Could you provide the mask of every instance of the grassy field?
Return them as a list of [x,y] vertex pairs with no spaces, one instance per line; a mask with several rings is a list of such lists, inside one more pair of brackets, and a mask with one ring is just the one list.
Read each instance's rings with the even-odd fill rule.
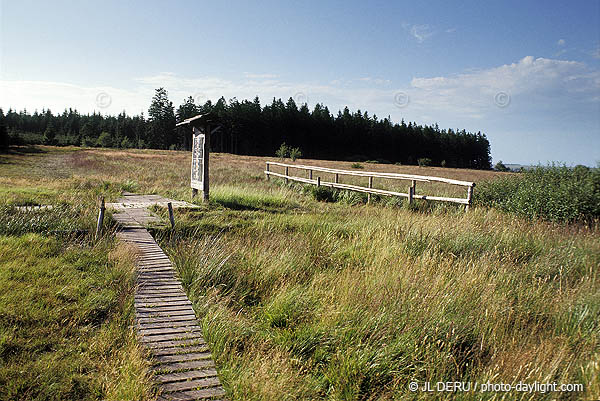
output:
[[[419,399],[599,399],[600,393],[600,285],[597,270],[600,260],[599,228],[528,220],[479,206],[465,214],[459,206],[405,207],[389,201],[359,204],[317,202],[298,187],[264,179],[264,158],[211,154],[211,203],[193,211],[176,211],[176,229],[155,228],[153,232],[163,248],[171,256],[197,312],[230,398],[244,400],[309,399],[358,400]],[[158,194],[189,201],[189,156],[188,152],[39,148],[36,152],[0,156],[0,207],[52,203],[75,211],[67,225],[92,229],[95,198],[102,193],[110,201],[122,190]],[[428,393],[408,391],[411,383],[459,381],[477,383],[583,383],[584,392],[483,392]],[[39,246],[78,247],[55,234],[64,230],[48,223],[28,224],[46,234],[24,234],[9,224],[12,218],[0,218],[6,250],[33,237]],[[478,182],[497,177],[500,173],[407,166],[364,164],[364,171],[386,171],[440,176]],[[93,266],[107,264],[100,254],[115,252],[114,245],[107,239],[88,250],[99,258]],[[0,316],[3,333],[22,330],[24,323],[7,320],[4,310]],[[302,160],[298,163],[351,169],[351,163]],[[77,326],[95,328],[88,338],[99,336],[104,324],[81,323]],[[41,252],[32,259],[52,270],[51,259]],[[104,376],[100,368],[88,374],[92,383]],[[3,284],[22,295],[28,297],[16,284]],[[26,358],[32,351],[18,349],[12,353]],[[134,342],[125,342],[124,349],[135,350]],[[122,265],[123,251],[113,264]],[[89,363],[99,363],[90,353]]]

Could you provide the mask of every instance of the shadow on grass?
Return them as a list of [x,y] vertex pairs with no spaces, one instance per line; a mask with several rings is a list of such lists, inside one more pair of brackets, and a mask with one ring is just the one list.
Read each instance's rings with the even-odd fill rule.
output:
[[25,146],[12,146],[6,150],[0,151],[0,164],[10,164],[13,162],[6,156],[23,156],[31,154],[40,154],[47,153],[47,151],[38,147],[34,145],[27,145]]
[[253,211],[264,212],[274,214],[284,213],[291,209],[290,205],[266,202],[249,202],[243,198],[229,198],[225,199],[215,199],[210,201],[213,205],[236,211]]

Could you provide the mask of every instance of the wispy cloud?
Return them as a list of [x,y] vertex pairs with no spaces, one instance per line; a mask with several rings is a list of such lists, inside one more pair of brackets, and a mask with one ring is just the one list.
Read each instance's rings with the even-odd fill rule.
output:
[[563,39],[559,39],[557,42],[557,46],[564,46],[566,43],[567,42]]
[[363,77],[358,79],[359,81],[371,84],[380,85],[386,85],[391,83],[391,81],[387,79],[379,78],[367,77]]
[[435,34],[429,25],[413,25],[403,24],[404,28],[408,30],[411,36],[416,39],[418,43],[422,43]]
[[254,73],[244,72],[244,76],[247,78],[254,79],[275,79],[279,77],[277,74],[271,74],[267,73],[259,74]]

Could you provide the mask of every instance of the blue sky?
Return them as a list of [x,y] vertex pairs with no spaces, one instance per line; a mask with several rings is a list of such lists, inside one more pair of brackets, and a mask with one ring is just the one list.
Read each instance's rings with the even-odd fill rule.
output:
[[176,107],[189,95],[199,100],[260,97],[263,104],[275,97],[306,102],[312,108],[319,101],[335,112],[345,106],[398,121],[402,120],[484,132],[491,141],[493,160],[526,164],[553,161],[594,166],[600,161],[600,1],[573,2],[543,1],[460,2],[376,2],[340,1],[268,2],[132,1],[34,2],[17,0],[0,2],[0,107],[32,110],[50,107],[55,113],[72,106],[85,113],[95,110],[113,115],[125,109],[130,115],[147,111],[154,89],[164,85]]

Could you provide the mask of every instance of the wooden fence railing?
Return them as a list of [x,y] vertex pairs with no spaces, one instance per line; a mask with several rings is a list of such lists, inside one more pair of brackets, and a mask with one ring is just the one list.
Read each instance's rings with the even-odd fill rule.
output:
[[[286,179],[286,183],[290,180],[320,186],[324,186],[367,193],[369,201],[371,194],[391,196],[407,197],[410,204],[415,199],[440,201],[464,204],[467,211],[471,204],[474,190],[475,183],[439,177],[394,173],[370,172],[342,170],[313,166],[287,164],[267,161],[265,173],[268,180],[272,176]],[[416,182],[438,182],[467,187],[467,191],[466,198],[458,198],[437,196],[423,195],[416,194]],[[373,188],[373,178],[380,178],[411,181],[407,193],[405,193]],[[364,177],[368,177],[368,187],[340,183],[339,177],[343,175]],[[320,177],[313,179],[313,172],[324,172],[334,175],[334,182],[322,181]],[[304,170],[308,172],[308,178],[294,176],[289,174],[290,169]],[[284,167],[284,173],[279,173],[272,171],[271,166],[275,166]]]

